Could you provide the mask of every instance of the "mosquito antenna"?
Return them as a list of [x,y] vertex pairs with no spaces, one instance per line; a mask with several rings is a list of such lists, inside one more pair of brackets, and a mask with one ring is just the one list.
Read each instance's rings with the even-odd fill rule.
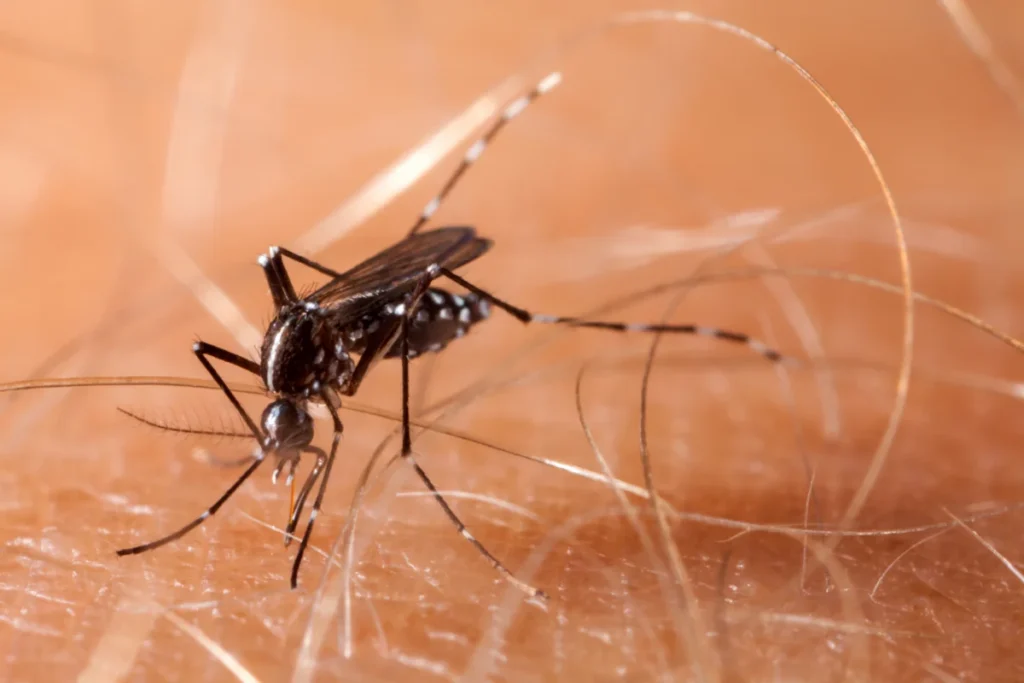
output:
[[524,111],[532,102],[558,85],[562,79],[562,73],[555,71],[546,76],[530,91],[511,102],[504,110],[501,115],[482,136],[467,149],[460,163],[436,195],[426,205],[408,234],[410,236],[418,232],[437,211],[445,199],[468,169],[478,160],[487,147],[510,121]]
[[[0,393],[5,393],[43,389],[61,388],[147,386],[175,387],[219,390],[220,386],[211,380],[165,376],[93,376],[89,377],[55,378],[43,378],[0,383]],[[230,383],[230,387],[239,393],[265,395],[266,391],[253,385],[238,384]]]
[[157,420],[149,418],[125,408],[118,406],[117,411],[142,424],[162,431],[201,436],[208,436],[245,439],[252,439],[254,435],[250,431],[233,430],[226,427],[222,429],[215,429],[197,428],[186,425],[182,426],[166,420]]

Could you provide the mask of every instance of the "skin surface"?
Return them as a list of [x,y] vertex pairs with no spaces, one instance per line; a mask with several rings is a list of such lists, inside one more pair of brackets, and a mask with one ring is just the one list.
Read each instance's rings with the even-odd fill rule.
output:
[[[576,414],[578,375],[584,420],[608,466],[622,481],[642,488],[641,424],[654,487],[673,509],[663,536],[646,500],[437,432],[416,440],[416,456],[476,536],[521,577],[552,595],[547,607],[529,604],[458,535],[408,467],[371,487],[357,525],[354,593],[348,630],[335,567],[316,596],[361,470],[395,422],[344,410],[345,435],[297,592],[286,585],[294,550],[281,547],[290,494],[264,467],[215,518],[176,543],[144,555],[118,559],[113,551],[167,534],[199,514],[231,484],[239,470],[210,464],[246,456],[251,442],[174,437],[132,422],[115,407],[198,428],[239,424],[223,396],[205,390],[131,387],[41,391],[0,397],[0,680],[347,680],[1014,681],[1024,677],[1019,645],[1024,601],[1019,400],[1024,358],[1008,345],[923,302],[915,308],[913,362],[898,431],[844,536],[835,533],[872,467],[896,401],[905,319],[894,231],[877,184],[848,130],[814,90],[768,52],[704,27],[652,23],[604,32],[567,49],[564,43],[628,3],[246,3],[101,3],[73,0],[55,5],[23,3],[0,10],[0,311],[0,376],[162,375],[205,378],[189,347],[196,337],[251,356],[270,317],[270,299],[255,257],[280,243],[343,270],[402,236],[473,138],[402,194],[385,182],[387,205],[356,227],[309,233],[381,172],[511,75],[532,64],[522,88],[558,67],[565,81],[510,124],[439,211],[432,225],[474,225],[497,246],[459,274],[520,306],[557,315],[578,315],[644,287],[705,273],[748,272],[689,290],[671,319],[746,331],[805,363],[780,371],[743,348],[692,337],[661,340],[641,420],[641,381],[650,337],[528,328],[500,313],[436,358],[413,363],[414,411],[483,381],[445,426],[512,451],[603,472]],[[1009,334],[1024,334],[1020,227],[1024,218],[1024,11],[1012,2],[969,5],[992,50],[979,56],[964,18],[933,2],[814,4],[689,3],[762,35],[800,61],[844,107],[872,147],[903,218],[914,289],[970,312]],[[390,360],[374,369],[355,402],[399,414],[400,365]],[[657,322],[668,311],[671,292],[602,317]],[[808,269],[859,273],[897,285],[896,294],[810,273]],[[805,269],[789,277],[751,277],[751,268]],[[289,266],[298,288],[322,281],[314,272]],[[319,418],[317,444],[329,446],[330,419]],[[243,401],[256,419],[267,399],[248,395]],[[715,249],[749,240],[743,249],[715,257]],[[231,381],[256,382],[228,368]]]

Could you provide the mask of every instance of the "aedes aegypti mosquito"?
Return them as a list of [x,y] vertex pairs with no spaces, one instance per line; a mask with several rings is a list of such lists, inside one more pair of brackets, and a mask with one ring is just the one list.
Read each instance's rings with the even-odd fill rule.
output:
[[[411,450],[409,403],[409,360],[425,353],[440,351],[488,316],[493,305],[525,323],[546,323],[629,332],[695,334],[743,344],[772,361],[781,360],[780,354],[745,334],[694,325],[631,324],[535,314],[511,304],[457,275],[454,271],[485,254],[493,242],[477,235],[473,227],[446,227],[420,232],[465,171],[475,162],[504,125],[561,80],[557,71],[540,81],[536,87],[507,106],[500,118],[469,148],[459,166],[425,208],[405,238],[343,273],[281,247],[273,247],[257,261],[264,271],[276,312],[263,340],[259,362],[199,340],[193,347],[194,353],[240,415],[259,444],[259,451],[242,474],[213,505],[187,525],[161,539],[117,551],[122,556],[148,551],[178,539],[216,513],[272,453],[277,458],[273,481],[287,468],[290,483],[302,454],[311,454],[317,459],[296,497],[286,529],[286,544],[295,531],[306,502],[318,480],[319,486],[291,569],[291,587],[296,588],[300,565],[320,509],[343,430],[338,411],[342,398],[355,395],[371,367],[381,359],[400,358],[402,362],[402,453],[456,528],[506,579],[533,597],[543,597],[543,592],[518,579],[471,534],[416,461]],[[259,424],[251,418],[210,361],[214,358],[256,374],[275,398],[263,412]],[[297,296],[284,262],[286,258],[324,274],[331,280],[305,297]],[[313,445],[314,425],[307,408],[313,402],[325,404],[333,422],[333,438],[329,453]],[[432,285],[443,277],[468,291],[458,295]]]

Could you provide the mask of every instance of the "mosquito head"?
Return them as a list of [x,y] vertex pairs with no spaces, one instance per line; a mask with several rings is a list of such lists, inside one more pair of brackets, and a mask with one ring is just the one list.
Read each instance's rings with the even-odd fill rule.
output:
[[306,410],[297,402],[291,399],[282,398],[274,401],[267,406],[262,415],[261,421],[263,430],[266,435],[265,449],[275,451],[297,451],[309,446],[313,439],[314,433],[314,422]]

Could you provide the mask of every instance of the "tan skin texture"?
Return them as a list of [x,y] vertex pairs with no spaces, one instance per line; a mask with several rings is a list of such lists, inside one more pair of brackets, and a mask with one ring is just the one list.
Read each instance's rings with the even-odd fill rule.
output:
[[[368,496],[377,506],[360,522],[350,659],[336,617],[311,661],[318,680],[558,680],[1019,680],[1024,674],[1019,644],[1024,585],[957,517],[1012,563],[1021,563],[1021,406],[1004,385],[1024,375],[1024,358],[1005,345],[931,308],[919,306],[908,407],[889,458],[852,528],[868,532],[945,524],[923,531],[854,537],[818,536],[806,553],[799,536],[698,521],[671,522],[670,534],[689,581],[681,591],[644,501],[630,497],[652,553],[610,488],[436,433],[416,443],[420,461],[477,535],[496,555],[553,596],[546,610],[522,601],[455,532],[429,497],[394,495],[424,490],[409,471]],[[604,3],[385,3],[124,3],[70,2],[0,10],[0,175],[1,376],[22,380],[71,340],[81,343],[46,373],[203,376],[188,348],[195,337],[248,353],[171,273],[174,243],[262,330],[271,308],[255,258],[273,243],[289,245],[382,170],[493,85],[617,7]],[[706,267],[710,272],[762,266],[838,269],[899,281],[892,229],[864,159],[825,102],[773,57],[731,38],[693,27],[647,26],[607,33],[539,69],[565,68],[565,83],[507,130],[436,217],[440,223],[473,223],[498,246],[462,274],[521,305],[559,314],[582,313],[628,291],[692,274],[710,253],[689,237],[736,239],[755,228],[727,223],[732,214],[779,208],[772,233],[820,218],[789,242],[759,243]],[[293,553],[267,525],[284,526],[289,492],[261,471],[218,516],[183,540],[147,555],[116,559],[114,550],[165,534],[200,513],[234,478],[206,460],[243,457],[252,444],[177,438],[129,422],[115,406],[210,427],[233,419],[226,401],[209,391],[153,388],[104,389],[28,393],[1,399],[0,676],[3,680],[229,680],[221,648],[258,680],[285,680],[294,669],[328,551],[341,531],[359,470],[393,423],[347,412],[340,456],[297,591],[286,587]],[[691,338],[663,340],[650,384],[647,438],[655,486],[676,509],[741,522],[835,528],[866,472],[893,405],[903,317],[900,297],[837,281],[796,276],[705,285],[690,292],[673,318],[749,331],[798,358],[809,356],[791,322],[809,319],[833,363],[831,376],[797,368],[781,377],[742,349]],[[773,13],[746,11],[743,3],[706,3],[796,56],[846,107],[874,148],[907,224],[915,289],[973,312],[1010,333],[1023,333],[1020,227],[1024,218],[1024,119],[940,7],[925,1],[827,4],[773,3]],[[584,358],[593,363],[581,386],[584,415],[604,456],[621,479],[640,486],[640,377],[649,339],[574,331],[514,365],[503,359],[547,335],[498,315],[435,359],[414,364],[414,400],[430,404],[498,370],[525,380],[472,401],[445,424],[506,448],[600,471],[575,413],[575,376]],[[314,256],[344,269],[400,236],[442,179],[433,172],[373,218]],[[1002,61],[1024,76],[1021,9],[987,2],[976,17]],[[377,367],[359,394],[360,403],[399,410],[398,363]],[[617,313],[631,320],[659,320],[668,305],[664,296]],[[316,274],[293,268],[296,283],[312,284]],[[328,444],[329,422],[320,420],[318,443]],[[245,398],[255,416],[265,399]]]

